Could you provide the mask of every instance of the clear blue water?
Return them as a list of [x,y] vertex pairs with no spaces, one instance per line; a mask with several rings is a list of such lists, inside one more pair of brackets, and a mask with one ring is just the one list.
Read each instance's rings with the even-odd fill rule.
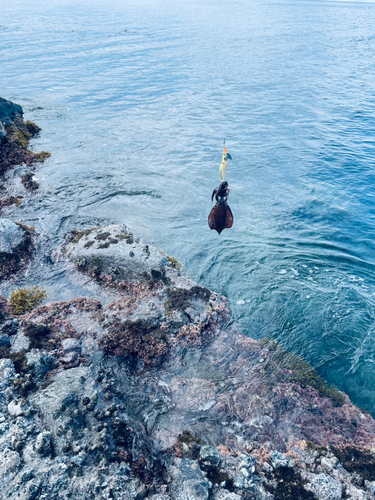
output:
[[[70,229],[108,223],[127,223],[140,235],[180,260],[199,282],[227,295],[243,333],[256,338],[271,336],[312,363],[326,379],[348,393],[354,402],[375,414],[375,165],[374,119],[375,111],[375,4],[315,1],[149,1],[66,2],[2,0],[0,23],[0,95],[23,105],[25,117],[38,123],[44,130],[32,147],[52,151],[52,157],[36,170],[44,194],[7,211],[7,216],[37,226],[45,258],[34,263],[25,281],[45,284],[51,300],[72,298],[84,286],[71,282],[60,263],[53,264],[48,256]],[[233,160],[226,171],[235,226],[219,235],[207,227],[211,191],[219,182],[218,172],[224,136]]]

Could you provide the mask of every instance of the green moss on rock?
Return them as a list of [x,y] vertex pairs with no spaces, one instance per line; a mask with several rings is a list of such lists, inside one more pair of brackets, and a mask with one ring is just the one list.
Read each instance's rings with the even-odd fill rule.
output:
[[30,289],[26,289],[20,288],[12,291],[9,302],[13,315],[21,315],[31,311],[40,304],[47,298],[47,294],[45,290],[39,286],[35,286]]

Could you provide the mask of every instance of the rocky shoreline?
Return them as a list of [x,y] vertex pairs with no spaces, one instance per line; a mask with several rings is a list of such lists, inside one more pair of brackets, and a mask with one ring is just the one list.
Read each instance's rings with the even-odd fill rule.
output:
[[[53,499],[178,500],[307,499],[375,499],[375,422],[369,414],[354,406],[346,395],[327,385],[308,364],[270,339],[257,342],[242,335],[231,317],[226,299],[192,281],[181,270],[178,262],[140,239],[124,225],[72,231],[55,251],[53,259],[65,261],[72,275],[84,277],[98,291],[97,298],[78,297],[70,301],[47,303],[22,314],[16,314],[8,296],[0,299],[0,497],[14,500]],[[33,254],[37,230],[19,226],[5,218],[0,220],[0,250],[4,265],[17,255],[19,245],[29,237],[29,245],[18,266],[6,268],[0,278],[3,283],[21,276]]]

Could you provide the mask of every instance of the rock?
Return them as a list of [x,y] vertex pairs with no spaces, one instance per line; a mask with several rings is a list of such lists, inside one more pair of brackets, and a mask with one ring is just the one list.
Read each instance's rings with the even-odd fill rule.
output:
[[209,462],[216,466],[219,464],[220,460],[220,456],[217,447],[203,445],[205,446],[201,446],[199,454],[201,460],[205,462]]
[[33,370],[37,376],[42,376],[52,368],[54,363],[54,358],[47,353],[34,349],[30,352],[26,353],[27,366]]
[[208,490],[208,485],[196,461],[185,459],[181,459],[174,471],[174,480],[172,484],[171,490],[172,500],[207,500],[209,495]]
[[12,380],[15,376],[15,370],[13,362],[11,359],[6,358],[4,359],[0,359],[0,389],[2,389],[10,385]]
[[49,156],[49,153],[44,152],[36,154],[26,148],[30,138],[41,130],[38,126],[30,122],[23,123],[23,112],[21,106],[0,97],[0,174],[13,166],[25,163],[30,166],[33,162],[41,162]]
[[0,480],[5,476],[14,475],[17,471],[21,463],[21,459],[19,454],[15,451],[8,449],[3,450],[5,451],[0,452]]
[[80,344],[76,339],[72,338],[67,338],[62,341],[62,346],[64,350],[68,352],[71,351],[81,351],[81,347]]
[[[3,98],[0,98],[0,121],[3,126],[10,125],[14,123],[18,118],[22,117],[23,112],[22,107],[14,103]],[[4,131],[4,126],[3,129]]]
[[10,337],[6,334],[2,335],[0,333],[0,347],[10,347],[11,343],[10,341]]
[[9,336],[12,336],[17,334],[19,323],[17,319],[13,318],[13,319],[6,320],[1,326],[1,330],[2,334],[5,334]]
[[51,433],[47,431],[46,431],[39,434],[38,434],[35,445],[35,451],[39,454],[43,456],[47,456],[50,455],[51,451]]
[[326,457],[322,457],[321,460],[321,464],[323,468],[329,470],[327,471],[332,471],[333,469],[337,467],[339,460],[335,457],[330,458]]
[[240,461],[239,462],[239,467],[247,469],[252,473],[256,472],[255,471],[256,462],[256,458],[252,456],[245,453],[241,453],[239,456]]
[[18,401],[14,400],[8,404],[8,411],[11,416],[16,417],[22,415],[23,415],[25,408],[25,401],[23,400]]
[[[132,281],[138,280],[145,281],[152,279],[160,279],[164,278],[164,267],[169,264],[168,259],[155,247],[148,244],[148,253],[144,252],[144,244],[141,240],[137,242],[133,240],[131,234],[125,225],[116,225],[98,229],[94,229],[88,233],[82,232],[82,236],[77,235],[72,242],[67,245],[65,250],[70,259],[78,263],[79,266],[87,270],[91,269],[98,275],[101,273],[108,275],[114,274],[116,279]],[[129,257],[129,242],[132,241],[131,246],[133,257]]]
[[242,500],[242,497],[239,495],[233,492],[229,492],[229,491],[224,489],[220,489],[216,491],[213,496],[213,500]]
[[281,453],[275,450],[273,450],[270,455],[272,466],[276,468],[281,467],[287,467],[289,462],[288,458],[286,457]]
[[156,494],[155,495],[151,495],[151,496],[147,498],[150,500],[171,500],[171,497],[167,495],[163,494]]
[[312,491],[316,495],[319,500],[340,500],[342,497],[342,486],[340,482],[332,478],[326,474],[322,473],[317,475],[312,473],[309,478],[309,483],[305,486],[306,490]]
[[7,219],[0,219],[0,253],[9,254],[13,254],[17,246],[21,243],[23,238],[25,234],[22,228],[18,225],[11,221]]

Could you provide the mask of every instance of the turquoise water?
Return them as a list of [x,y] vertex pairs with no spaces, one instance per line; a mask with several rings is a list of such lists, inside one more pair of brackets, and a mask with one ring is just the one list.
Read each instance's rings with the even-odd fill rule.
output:
[[[374,241],[375,215],[374,126],[375,104],[375,4],[313,1],[240,1],[120,2],[60,2],[3,0],[0,19],[0,95],[24,106],[25,118],[35,121],[44,129],[32,147],[52,151],[52,157],[36,170],[44,194],[6,212],[10,218],[34,225],[40,230],[43,259],[33,263],[25,282],[46,284],[50,300],[71,298],[83,290],[66,275],[64,267],[49,256],[70,229],[109,223],[128,223],[133,230],[180,260],[199,282],[227,295],[243,333],[254,337],[273,336],[289,349],[310,361],[327,380],[347,392],[354,402],[375,413],[375,248]],[[224,136],[233,160],[226,171],[235,226],[219,235],[206,225],[212,189],[217,185]]]

